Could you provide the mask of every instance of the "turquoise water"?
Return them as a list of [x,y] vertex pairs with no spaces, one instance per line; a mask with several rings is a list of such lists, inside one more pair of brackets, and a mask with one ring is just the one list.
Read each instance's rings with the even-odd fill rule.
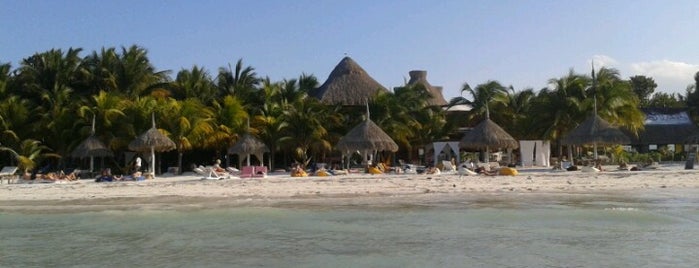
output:
[[699,258],[696,254],[699,244],[699,198],[640,198],[598,197],[569,198],[490,198],[483,200],[455,200],[440,203],[387,205],[294,205],[270,207],[240,207],[194,210],[161,209],[88,212],[62,212],[42,214],[12,212],[0,214],[0,267],[338,267],[699,267]]

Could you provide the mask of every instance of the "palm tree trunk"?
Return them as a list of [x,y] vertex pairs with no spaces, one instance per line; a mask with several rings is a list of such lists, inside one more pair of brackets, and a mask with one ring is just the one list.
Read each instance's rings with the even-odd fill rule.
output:
[[178,175],[182,174],[182,165],[183,153],[182,151],[178,151]]

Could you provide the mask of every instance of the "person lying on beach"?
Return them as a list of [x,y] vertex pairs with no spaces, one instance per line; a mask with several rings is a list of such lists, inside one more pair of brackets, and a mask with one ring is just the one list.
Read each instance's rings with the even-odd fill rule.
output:
[[629,168],[627,164],[627,163],[622,161],[619,166],[618,169],[621,170],[629,170]]
[[477,167],[474,171],[479,174],[490,176],[494,176],[498,174],[497,170],[492,171],[487,169],[484,167]]
[[111,174],[111,170],[108,168],[104,169],[103,169],[100,175],[95,181],[96,182],[111,182],[115,180],[114,176]]
[[439,168],[432,166],[431,166],[427,168],[426,173],[426,174],[430,174],[435,175],[441,174],[441,172]]
[[120,181],[140,181],[145,180],[145,178],[140,171],[137,171],[133,173],[134,174],[123,176],[114,176],[115,180]]

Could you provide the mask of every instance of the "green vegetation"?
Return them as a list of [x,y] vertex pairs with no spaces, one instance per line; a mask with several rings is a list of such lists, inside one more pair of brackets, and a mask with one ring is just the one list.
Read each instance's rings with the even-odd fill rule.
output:
[[[104,164],[118,167],[130,141],[151,126],[151,115],[155,113],[156,125],[176,143],[177,150],[163,154],[167,166],[187,166],[192,163],[203,164],[225,155],[227,150],[239,137],[248,132],[260,138],[271,150],[268,166],[287,167],[292,162],[326,161],[339,155],[332,147],[346,132],[362,120],[365,109],[325,105],[308,94],[320,85],[313,75],[302,74],[298,78],[275,81],[259,76],[253,67],[245,66],[240,59],[232,66],[222,67],[214,74],[199,66],[178,71],[172,79],[171,71],[158,71],[151,63],[144,48],[132,46],[119,48],[104,48],[81,57],[82,49],[54,49],[25,58],[15,70],[8,64],[0,64],[0,165],[18,165],[27,171],[50,162],[55,168],[77,165],[79,161],[68,157],[71,151],[90,134],[92,118],[96,117],[96,136],[114,152],[117,157]],[[404,159],[415,159],[419,148],[435,140],[453,139],[456,128],[475,125],[489,113],[491,118],[518,139],[551,139],[556,145],[559,139],[591,113],[595,97],[599,115],[613,124],[638,132],[643,126],[643,116],[639,109],[643,104],[674,107],[688,107],[696,119],[699,111],[699,95],[696,84],[689,87],[685,96],[653,92],[656,86],[652,78],[639,76],[624,81],[614,69],[601,68],[596,74],[596,90],[592,91],[592,77],[571,71],[563,77],[549,80],[551,87],[538,90],[526,89],[519,91],[495,81],[488,81],[473,88],[464,83],[463,96],[452,99],[449,105],[468,104],[474,108],[468,113],[447,114],[441,107],[429,106],[426,101],[429,93],[422,85],[406,85],[394,93],[380,93],[370,101],[371,117],[400,147],[398,154],[386,156]]]

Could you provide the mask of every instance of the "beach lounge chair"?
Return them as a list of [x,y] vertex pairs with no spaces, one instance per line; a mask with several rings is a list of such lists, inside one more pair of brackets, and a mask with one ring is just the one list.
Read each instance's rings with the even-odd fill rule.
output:
[[403,172],[406,174],[417,174],[417,166],[412,164],[404,164],[403,167]]
[[462,163],[459,167],[458,174],[462,176],[477,175],[477,173],[469,168],[469,165],[466,163]]
[[457,171],[451,161],[443,160],[442,163],[442,171],[443,173],[452,174],[456,174]]
[[266,178],[268,171],[266,166],[254,166],[253,169],[253,173],[252,177]]
[[241,170],[240,177],[241,178],[252,178],[255,172],[254,167],[252,166],[243,166]]
[[203,176],[202,180],[219,180],[224,178],[220,176],[220,175],[211,168],[205,167],[198,167],[193,169],[194,172],[199,175]]
[[7,166],[0,170],[0,183],[2,183],[2,179],[6,179],[8,184],[10,184],[13,180],[17,178],[17,175],[15,174],[18,169],[18,167],[14,166]]

